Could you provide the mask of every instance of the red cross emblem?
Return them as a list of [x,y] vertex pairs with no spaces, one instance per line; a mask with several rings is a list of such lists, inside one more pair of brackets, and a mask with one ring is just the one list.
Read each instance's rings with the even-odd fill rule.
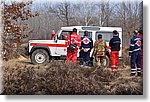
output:
[[89,43],[89,39],[88,38],[84,38],[83,41],[84,44],[88,44]]
[[136,43],[137,46],[141,46],[141,41],[139,39]]

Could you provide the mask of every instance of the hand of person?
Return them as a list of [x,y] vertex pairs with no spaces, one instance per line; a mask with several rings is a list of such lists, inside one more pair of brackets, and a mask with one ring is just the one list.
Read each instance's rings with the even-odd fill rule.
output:
[[93,57],[94,60],[95,58],[95,56],[91,56]]
[[129,56],[131,56],[133,54],[129,52]]
[[90,49],[91,48],[84,48],[84,52],[88,52]]

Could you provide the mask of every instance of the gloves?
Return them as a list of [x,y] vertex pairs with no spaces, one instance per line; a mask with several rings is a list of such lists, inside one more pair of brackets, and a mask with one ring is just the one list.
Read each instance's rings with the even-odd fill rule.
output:
[[84,48],[83,51],[85,52],[87,52],[91,49],[89,48]]
[[82,50],[82,47],[81,47],[78,49]]
[[129,56],[132,56],[132,54],[133,53],[129,52]]

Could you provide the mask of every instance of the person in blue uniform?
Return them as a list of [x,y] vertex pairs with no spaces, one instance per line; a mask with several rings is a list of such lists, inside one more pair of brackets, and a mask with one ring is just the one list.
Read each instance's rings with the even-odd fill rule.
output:
[[80,56],[80,65],[83,66],[85,62],[85,66],[89,66],[90,60],[90,54],[91,50],[93,47],[93,42],[92,38],[88,36],[88,31],[86,31],[85,30],[84,35],[85,36],[81,37],[81,41],[80,54],[79,52]]
[[131,59],[130,66],[131,64],[130,68],[131,66],[131,71],[130,75],[133,76],[137,76],[135,75],[140,76],[141,76],[141,65],[140,58],[141,44],[141,38],[136,35],[138,35],[138,31],[135,30],[133,33],[134,35],[131,40],[130,43],[130,47],[129,56],[131,56]]

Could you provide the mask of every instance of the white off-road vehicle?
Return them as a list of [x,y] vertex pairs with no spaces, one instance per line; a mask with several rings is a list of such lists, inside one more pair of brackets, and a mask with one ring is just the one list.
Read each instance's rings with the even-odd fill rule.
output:
[[[108,45],[109,46],[109,42],[110,40],[113,36],[113,30],[117,30],[119,34],[119,36],[122,42],[122,29],[123,28],[117,27],[107,27],[89,26],[72,26],[68,27],[61,27],[61,28],[56,34],[56,35],[53,40],[31,40],[29,41],[28,50],[28,54],[30,55],[31,61],[34,64],[40,64],[47,63],[49,62],[51,58],[64,59],[67,53],[67,49],[65,43],[65,39],[64,35],[66,35],[70,34],[74,27],[75,28],[77,29],[77,35],[78,33],[81,37],[82,36],[84,35],[84,31],[88,31],[90,37],[92,37],[93,41],[93,45],[97,38],[98,34],[102,34],[103,38],[102,39],[106,41],[107,47]],[[106,53],[107,56],[106,57],[105,66],[108,66],[109,64],[109,55],[110,51],[109,47]],[[121,49],[119,53],[119,57],[122,57],[122,43],[121,44]],[[93,48],[90,55],[91,56],[93,52]],[[79,58],[79,54],[78,52],[78,56]]]

